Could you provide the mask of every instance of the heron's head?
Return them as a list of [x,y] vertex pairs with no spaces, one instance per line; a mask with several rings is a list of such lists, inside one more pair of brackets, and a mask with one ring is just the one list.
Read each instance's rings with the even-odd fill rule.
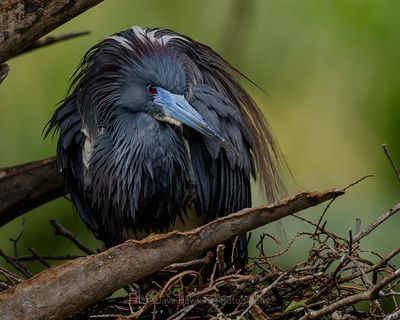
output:
[[[97,123],[106,122],[108,117],[116,112],[146,113],[158,120],[176,126],[187,126],[211,139],[215,139],[228,150],[234,150],[233,145],[225,139],[218,129],[209,124],[190,103],[193,88],[198,82],[202,82],[201,72],[195,62],[179,49],[179,41],[189,41],[181,36],[154,34],[159,30],[143,29],[137,26],[109,37],[97,45],[85,56],[82,71],[81,82],[82,90],[86,91],[84,100],[91,99],[88,109],[81,111],[91,113],[94,105],[97,110],[96,116],[104,119],[95,119]],[[81,106],[84,110],[86,104],[82,102]]]

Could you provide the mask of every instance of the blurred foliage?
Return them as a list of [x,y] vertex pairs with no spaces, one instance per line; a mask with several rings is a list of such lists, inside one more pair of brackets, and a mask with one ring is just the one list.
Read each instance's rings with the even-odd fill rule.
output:
[[[357,0],[319,1],[313,0],[295,1],[237,0],[172,1],[121,0],[106,1],[56,30],[52,34],[90,30],[92,35],[50,46],[10,60],[10,74],[0,87],[0,167],[8,166],[54,155],[56,139],[43,141],[41,133],[57,104],[65,96],[69,79],[84,53],[98,41],[111,34],[134,25],[167,27],[187,35],[212,47],[267,92],[267,95],[250,84],[245,85],[263,109],[277,136],[296,182],[288,178],[290,192],[306,189],[313,190],[345,186],[367,174],[376,174],[375,178],[369,179],[349,190],[347,195],[337,200],[328,212],[328,227],[340,235],[346,236],[349,228],[354,228],[356,218],[361,218],[363,227],[397,201],[400,187],[381,148],[381,143],[387,143],[394,158],[400,163],[399,137],[400,133],[400,79],[398,75],[400,64],[399,19],[400,1]],[[59,199],[27,214],[24,233],[18,247],[23,254],[30,245],[40,253],[80,253],[64,239],[55,237],[47,221],[51,218],[57,219],[93,247],[100,246],[88,232],[65,199]],[[400,218],[394,217],[391,224],[384,225],[370,238],[363,243],[364,247],[386,254],[394,246]],[[21,224],[21,218],[1,228],[0,247],[11,254],[13,245],[7,239],[18,235]],[[290,239],[294,233],[309,228],[293,218],[283,220],[286,237]],[[300,243],[291,249],[284,262],[290,264],[307,254],[307,243]],[[324,209],[320,207],[303,214],[316,218]],[[261,229],[276,233],[276,224]],[[263,202],[261,195],[255,194],[255,205]]]

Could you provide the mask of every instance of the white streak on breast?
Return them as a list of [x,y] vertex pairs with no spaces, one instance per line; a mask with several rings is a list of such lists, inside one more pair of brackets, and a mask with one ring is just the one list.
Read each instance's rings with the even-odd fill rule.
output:
[[87,171],[89,168],[89,164],[90,160],[93,150],[94,143],[93,139],[89,136],[88,132],[84,126],[81,130],[81,131],[85,136],[85,141],[82,150],[82,158],[83,164]]

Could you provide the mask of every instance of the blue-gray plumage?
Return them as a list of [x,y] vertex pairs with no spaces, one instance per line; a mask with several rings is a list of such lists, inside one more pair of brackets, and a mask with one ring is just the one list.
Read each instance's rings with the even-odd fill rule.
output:
[[[108,246],[118,244],[132,236],[165,231],[185,217],[189,208],[193,208],[205,223],[223,215],[251,206],[250,179],[259,177],[270,200],[278,194],[281,185],[278,148],[270,129],[257,105],[237,81],[243,75],[207,46],[167,29],[148,29],[134,27],[111,36],[96,45],[85,55],[73,79],[70,93],[57,110],[49,123],[47,133],[54,129],[59,129],[60,135],[57,151],[58,166],[65,173],[67,184],[74,206],[91,231]],[[242,255],[246,255],[245,237],[242,235],[239,247]]]

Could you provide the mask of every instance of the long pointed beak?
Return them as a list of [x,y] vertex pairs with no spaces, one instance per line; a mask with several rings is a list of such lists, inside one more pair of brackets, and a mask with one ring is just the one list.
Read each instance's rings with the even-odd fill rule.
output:
[[207,137],[216,139],[223,147],[235,153],[238,153],[234,146],[221,135],[221,133],[211,127],[203,118],[187,101],[184,96],[171,93],[163,88],[157,87],[157,95],[153,101],[162,108],[166,116],[171,118],[192,128]]

